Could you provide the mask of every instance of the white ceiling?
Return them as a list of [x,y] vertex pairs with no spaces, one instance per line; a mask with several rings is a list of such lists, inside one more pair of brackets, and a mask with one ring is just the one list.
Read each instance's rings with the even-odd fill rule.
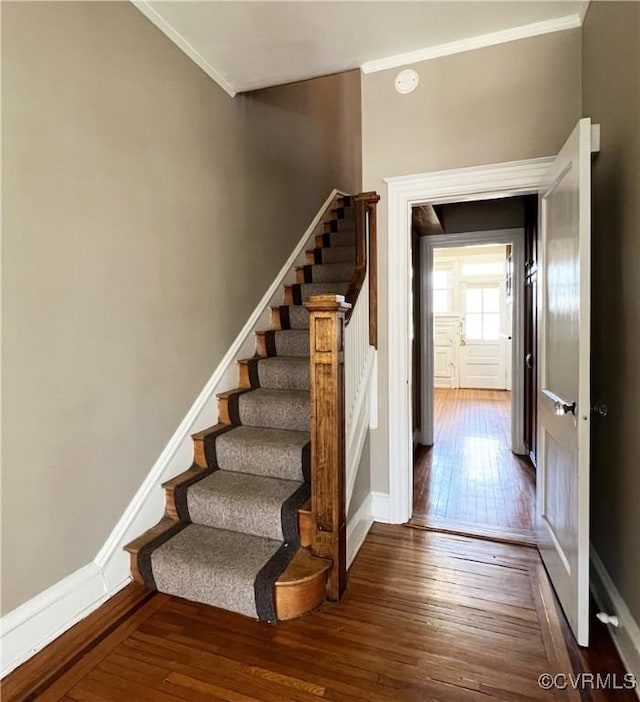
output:
[[[578,25],[584,16],[588,2],[584,0],[494,1],[350,2],[278,2],[187,0],[140,2],[133,3],[157,25],[231,94],[362,67],[367,71],[401,65],[411,60],[439,55]],[[422,52],[411,58],[402,55],[415,51]]]

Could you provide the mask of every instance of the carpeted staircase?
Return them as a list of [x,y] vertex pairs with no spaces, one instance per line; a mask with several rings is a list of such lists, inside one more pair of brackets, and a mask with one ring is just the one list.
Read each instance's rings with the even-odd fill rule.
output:
[[310,492],[309,314],[302,303],[314,294],[347,294],[355,265],[355,225],[351,198],[341,198],[324,228],[326,232],[316,236],[316,248],[307,252],[307,265],[296,270],[297,283],[284,288],[284,304],[272,309],[272,329],[256,333],[256,357],[239,362],[239,388],[218,395],[219,424],[195,435],[195,463],[189,470],[165,484],[168,515],[156,526],[126,547],[131,556],[134,578],[152,589],[271,622],[291,617],[317,606],[324,598],[324,581],[329,563],[313,557],[301,544],[300,523]]

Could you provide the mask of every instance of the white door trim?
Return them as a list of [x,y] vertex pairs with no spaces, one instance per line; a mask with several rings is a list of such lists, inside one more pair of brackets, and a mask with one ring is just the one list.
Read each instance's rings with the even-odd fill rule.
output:
[[476,232],[448,234],[422,237],[420,241],[421,251],[420,261],[422,278],[421,293],[421,338],[420,342],[421,354],[421,395],[423,399],[421,429],[421,443],[428,446],[434,443],[434,359],[433,316],[431,286],[434,248],[447,248],[480,244],[509,244],[513,246],[513,265],[512,370],[511,450],[515,453],[522,455],[526,454],[523,432],[524,418],[524,309],[524,229],[506,229]]
[[554,157],[549,157],[528,160],[387,178],[388,230],[387,257],[380,262],[387,267],[388,295],[387,300],[389,315],[387,342],[389,356],[388,373],[389,469],[389,521],[393,523],[405,523],[412,515],[412,438],[411,387],[411,347],[412,333],[411,310],[411,207],[417,204],[455,202],[536,193]]

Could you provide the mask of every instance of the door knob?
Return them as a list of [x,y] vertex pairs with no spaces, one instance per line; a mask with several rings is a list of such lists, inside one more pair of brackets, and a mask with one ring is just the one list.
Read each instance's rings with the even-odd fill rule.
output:
[[532,353],[528,353],[525,358],[525,363],[526,367],[529,371],[533,369],[533,355]]
[[600,401],[596,401],[591,408],[592,412],[602,417],[606,417],[608,414],[608,407],[605,403]]
[[563,416],[571,413],[575,415],[576,406],[576,402],[571,403],[567,403],[563,401],[559,400],[555,402],[555,414],[559,416]]

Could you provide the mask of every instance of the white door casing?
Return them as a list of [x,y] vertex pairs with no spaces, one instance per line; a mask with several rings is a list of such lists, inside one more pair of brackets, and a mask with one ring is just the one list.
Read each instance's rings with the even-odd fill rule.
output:
[[540,318],[538,354],[539,381],[538,400],[538,450],[537,526],[540,552],[575,637],[580,645],[589,645],[589,522],[590,380],[590,320],[591,172],[592,126],[589,118],[580,121],[549,169],[540,189],[540,279],[538,305]]
[[[386,279],[388,284],[387,309],[394,311],[389,316],[387,325],[388,382],[386,392],[380,392],[381,399],[386,396],[388,424],[389,516],[390,523],[402,523],[410,519],[412,508],[412,443],[413,439],[411,409],[411,207],[418,204],[454,202],[537,193],[541,182],[553,159],[541,158],[386,178],[388,211],[386,257],[381,250],[380,265],[386,267]],[[518,370],[523,362],[514,350],[513,386],[514,402],[517,393],[523,390],[518,387],[522,374]]]

